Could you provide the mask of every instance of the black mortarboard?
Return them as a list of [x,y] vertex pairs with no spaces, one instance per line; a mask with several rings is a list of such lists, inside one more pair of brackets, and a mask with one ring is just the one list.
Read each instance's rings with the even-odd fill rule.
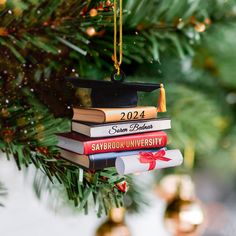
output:
[[111,81],[103,81],[93,80],[74,78],[67,78],[67,81],[79,88],[91,88],[91,94],[92,106],[98,108],[118,108],[133,107],[137,106],[138,98],[138,91],[151,92],[157,89],[161,89],[160,92],[158,111],[162,112],[166,112],[165,103],[165,94],[164,88],[162,84],[146,83],[133,83],[123,82],[124,78],[124,74],[121,74],[121,80],[115,80],[115,74],[112,74]]

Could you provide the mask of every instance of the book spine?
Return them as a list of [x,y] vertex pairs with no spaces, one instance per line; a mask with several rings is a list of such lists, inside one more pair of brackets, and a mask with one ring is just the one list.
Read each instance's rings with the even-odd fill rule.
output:
[[157,112],[156,107],[133,107],[135,108],[117,109],[110,109],[104,110],[105,118],[105,122],[115,122],[122,121],[141,120],[152,119],[157,117]]
[[[118,136],[132,134],[149,132],[162,130],[169,129],[171,128],[170,121],[171,120],[160,120],[158,121],[147,121],[141,122],[119,123],[111,125],[106,125],[98,127],[91,127],[90,130],[90,137],[101,137]],[[77,125],[72,124],[72,129],[72,130],[77,131],[78,129],[77,130],[73,128],[73,127]]]
[[119,157],[123,157],[127,156],[136,155],[140,153],[142,151],[156,152],[162,150],[166,150],[166,148],[160,148],[162,149],[158,149],[138,150],[124,152],[106,153],[97,154],[89,155],[90,165],[89,169],[98,170],[110,167],[115,167],[115,163],[117,158]]
[[[89,155],[90,159],[93,160],[103,160],[111,158],[116,158],[122,156],[129,156],[138,154],[141,151],[147,151],[147,149],[141,149],[137,150],[127,151],[119,152],[115,152],[103,153],[93,154]],[[153,149],[148,149],[149,152],[156,152],[160,150],[166,150],[166,148],[156,149],[157,148]]]
[[84,143],[84,154],[88,155],[89,154],[102,153],[111,152],[126,151],[130,150],[139,149],[158,148],[166,146],[167,142],[167,136],[165,132],[161,131],[159,132],[155,132],[135,135],[118,137],[114,138],[98,139],[99,140],[88,141]]
[[90,164],[89,169],[96,170],[100,170],[105,168],[114,167],[115,167],[115,165],[116,157],[107,158],[95,159],[91,157],[90,158]]

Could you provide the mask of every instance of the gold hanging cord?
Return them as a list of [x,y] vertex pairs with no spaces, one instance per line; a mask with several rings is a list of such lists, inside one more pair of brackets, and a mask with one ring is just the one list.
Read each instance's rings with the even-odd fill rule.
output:
[[117,0],[114,0],[114,54],[113,56],[114,66],[116,70],[118,75],[120,75],[120,66],[122,62],[123,53],[122,52],[122,40],[123,42],[122,33],[122,12],[123,14],[122,0],[119,1],[120,6],[119,7],[119,16],[120,20],[119,27],[119,61],[117,58]]
[[[115,74],[120,75],[124,80],[124,76],[120,74],[122,74],[123,73],[120,68],[122,62],[123,54],[122,50],[123,46],[123,40],[122,29],[123,31],[122,23],[123,25],[122,15],[123,11],[122,0],[119,0],[119,44],[119,61],[117,58],[117,0],[114,0],[114,53],[112,58],[114,62],[115,72]],[[160,93],[159,97],[158,104],[157,112],[166,112],[166,99],[165,90],[163,84],[161,84],[160,87]]]

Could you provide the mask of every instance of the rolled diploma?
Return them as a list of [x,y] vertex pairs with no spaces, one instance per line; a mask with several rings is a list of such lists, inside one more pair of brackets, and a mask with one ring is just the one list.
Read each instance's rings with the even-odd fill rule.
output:
[[[139,159],[140,155],[130,155],[132,156],[128,156],[118,157],[116,160],[116,164],[115,162],[116,169],[119,175],[123,175],[148,171],[150,166],[150,163],[141,163]],[[156,164],[154,169],[159,169],[177,166],[181,165],[183,161],[183,157],[180,151],[181,150],[176,149],[174,150],[167,150],[164,156],[171,159],[171,160],[168,161],[156,160]]]

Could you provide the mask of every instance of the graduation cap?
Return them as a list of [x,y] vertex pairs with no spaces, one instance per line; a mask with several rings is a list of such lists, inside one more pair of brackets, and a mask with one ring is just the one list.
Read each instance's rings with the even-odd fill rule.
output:
[[124,82],[125,74],[120,70],[120,78],[118,81],[116,78],[116,71],[111,76],[111,81],[103,81],[93,80],[74,78],[67,78],[66,80],[75,86],[79,88],[91,88],[91,94],[92,106],[98,108],[120,108],[133,107],[137,106],[138,98],[138,91],[151,92],[157,89],[160,89],[160,93],[158,101],[158,105],[157,112],[166,112],[166,105],[165,92],[163,84],[145,83],[138,83]]

